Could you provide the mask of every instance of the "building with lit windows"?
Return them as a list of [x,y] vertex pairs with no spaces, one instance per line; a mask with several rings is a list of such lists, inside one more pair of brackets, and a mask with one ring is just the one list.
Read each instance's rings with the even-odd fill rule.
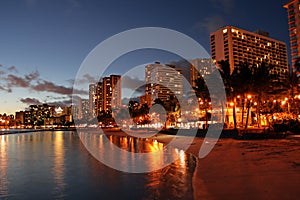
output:
[[95,100],[96,88],[96,84],[90,84],[89,87],[89,112],[90,114],[89,119],[93,118],[93,117],[95,114]]
[[[101,82],[96,83],[95,86],[90,86],[90,92],[95,92],[94,96],[90,95],[90,102],[94,102],[95,115],[97,116],[99,115],[101,111],[108,111],[116,107],[121,107],[121,76],[119,75],[110,75],[110,77],[104,77]],[[91,99],[92,97],[93,99],[92,101]]]
[[94,97],[94,107],[95,111],[94,112],[97,117],[99,114],[103,109],[103,82],[99,82],[95,84],[95,93],[93,99]]
[[104,110],[109,110],[116,107],[121,107],[121,76],[119,75],[110,75],[110,77],[107,77],[103,79],[103,83],[104,87],[103,92],[107,99],[104,102]]
[[213,64],[212,59],[196,59],[189,61],[190,65],[190,83],[193,88],[196,87],[196,80],[200,78],[210,74],[211,73],[213,68],[212,67]]
[[177,68],[176,69],[174,65],[165,65],[159,63],[159,62],[155,62],[157,63],[147,65],[145,68],[146,90],[146,95],[149,95],[152,103],[153,103],[155,99],[159,99],[163,101],[163,102],[167,102],[169,101],[171,96],[175,97],[178,99],[182,97],[183,90],[182,77],[181,69]]
[[[284,8],[286,8],[288,13],[288,24],[289,28],[290,44],[291,51],[292,65],[294,67],[297,60],[300,56],[300,1],[298,0],[292,0],[290,1],[284,5]],[[300,69],[294,69],[297,70],[298,73],[300,73]]]
[[232,71],[240,62],[248,62],[249,64],[258,65],[263,62],[274,65],[275,66],[272,72],[279,75],[279,81],[284,81],[285,74],[288,70],[288,62],[286,44],[283,42],[270,38],[268,33],[262,31],[252,32],[247,31],[242,29],[231,26],[227,26],[218,30],[210,35],[211,51],[211,56],[214,62],[217,62],[223,60],[228,60]]
[[85,119],[89,119],[90,115],[89,110],[89,100],[87,99],[82,99],[82,104],[81,102],[82,110],[82,118]]

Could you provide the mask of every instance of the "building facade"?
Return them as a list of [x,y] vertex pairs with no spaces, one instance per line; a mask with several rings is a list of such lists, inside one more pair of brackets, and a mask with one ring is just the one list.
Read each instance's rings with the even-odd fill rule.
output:
[[90,119],[94,118],[92,117],[95,116],[95,100],[96,88],[96,84],[90,84],[89,87],[89,111],[90,115],[89,119]]
[[[104,77],[101,82],[99,82],[93,86],[90,86],[90,96],[89,103],[94,102],[93,106],[89,105],[90,108],[94,107],[94,112],[97,117],[102,111],[108,111],[112,109],[112,108],[121,107],[121,97],[122,99],[121,90],[121,76],[119,75],[111,75],[108,77]],[[92,91],[94,91],[94,95],[91,95]]]
[[230,65],[231,71],[241,62],[246,62],[250,64],[257,65],[263,62],[274,65],[275,66],[271,73],[275,73],[279,75],[279,80],[284,82],[285,74],[288,70],[288,61],[286,43],[270,38],[268,33],[262,31],[252,32],[247,31],[242,29],[231,26],[227,26],[220,29],[210,35],[211,51],[211,55],[214,62],[217,62],[223,60],[228,60]]
[[295,64],[300,57],[300,1],[298,0],[292,0],[290,1],[284,5],[284,8],[286,8],[288,13],[288,25],[290,40],[290,46],[292,62],[292,67],[293,65],[295,72],[296,70],[298,74],[300,73],[300,69],[296,69],[295,66]]
[[103,109],[103,82],[98,82],[95,86],[94,104],[94,106],[95,111],[94,112],[97,117]]
[[146,95],[149,95],[152,103],[154,103],[154,99],[159,99],[163,101],[163,102],[167,102],[170,101],[171,96],[178,98],[176,99],[182,98],[183,91],[182,76],[181,69],[177,68],[174,67],[176,66],[169,65],[165,65],[159,63],[159,62],[155,62],[157,63],[147,65],[145,68],[146,90]]
[[196,59],[189,61],[191,66],[190,67],[190,83],[193,88],[196,86],[196,80],[207,75],[211,74],[213,68],[212,66],[213,64],[212,59]]

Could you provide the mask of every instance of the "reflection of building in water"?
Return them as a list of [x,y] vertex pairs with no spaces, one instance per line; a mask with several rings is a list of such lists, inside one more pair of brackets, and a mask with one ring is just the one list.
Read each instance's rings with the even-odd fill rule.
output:
[[56,132],[54,136],[54,140],[53,143],[54,147],[53,151],[54,159],[54,165],[52,169],[52,172],[54,180],[56,184],[56,190],[55,188],[54,192],[59,194],[56,195],[63,195],[66,183],[65,185],[65,176],[64,178],[65,172],[65,165],[64,161],[65,157],[64,138],[64,132]]
[[[153,184],[148,186],[150,191],[149,199],[194,199],[193,192],[192,181],[193,177],[193,173],[196,166],[196,158],[190,154],[186,154],[183,150],[173,149],[174,153],[179,155],[180,157],[171,164],[162,169],[162,171],[167,173],[160,173],[154,172],[147,174],[147,178],[148,182]],[[165,191],[165,187],[169,189],[173,192],[169,193],[160,192]],[[171,184],[175,182],[177,184]]]
[[8,148],[8,136],[7,136],[4,135],[0,136],[0,197],[8,195],[8,185],[9,183],[7,177],[8,171],[7,173],[8,167],[8,154],[7,156],[8,151],[7,146]]
[[174,65],[165,65],[159,63],[159,62],[155,62],[157,63],[147,65],[145,68],[146,88],[146,95],[150,95],[152,103],[153,103],[155,99],[159,99],[164,102],[168,102],[169,101],[171,96],[176,97],[178,99],[182,97],[183,91],[182,76],[181,69],[177,68],[176,69]]

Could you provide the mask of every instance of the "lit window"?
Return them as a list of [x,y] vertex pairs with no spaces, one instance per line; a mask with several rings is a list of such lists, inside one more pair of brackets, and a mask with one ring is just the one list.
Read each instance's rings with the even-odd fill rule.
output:
[[227,29],[223,29],[223,32],[224,34],[227,33],[228,30]]

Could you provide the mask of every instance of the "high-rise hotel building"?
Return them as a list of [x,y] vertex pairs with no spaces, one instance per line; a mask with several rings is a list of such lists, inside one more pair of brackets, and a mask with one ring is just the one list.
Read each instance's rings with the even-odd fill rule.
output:
[[197,79],[202,78],[210,74],[211,74],[213,68],[212,66],[213,64],[212,59],[206,58],[202,59],[196,59],[189,61],[190,65],[190,83],[193,88],[196,87],[196,81]]
[[121,105],[121,76],[119,75],[110,75],[109,77],[105,77],[99,82],[95,84],[91,84],[90,87],[90,93],[89,98],[90,98],[89,102],[95,104],[88,107],[93,108],[94,108],[94,112],[97,117],[99,115],[101,111],[108,111],[112,109],[113,108],[122,106]]
[[90,84],[89,87],[89,108],[90,118],[92,118],[95,114],[95,99],[96,89],[96,85],[94,84]]
[[171,96],[175,97],[179,100],[181,98],[183,93],[182,74],[181,69],[177,68],[174,67],[176,66],[171,65],[165,65],[159,63],[159,62],[155,62],[157,63],[147,65],[145,68],[146,90],[146,95],[150,95],[152,104],[156,98],[157,99],[158,98],[164,102],[168,102],[169,101]]
[[288,62],[286,44],[283,42],[270,38],[268,33],[262,31],[252,32],[247,31],[242,29],[231,26],[227,26],[223,28],[218,30],[210,35],[211,49],[211,55],[214,62],[217,62],[223,60],[228,60],[232,71],[240,62],[247,62],[250,64],[258,65],[263,62],[274,65],[273,73],[279,74],[279,80],[283,81],[285,76],[284,75],[288,70]]
[[[286,8],[288,13],[288,22],[289,28],[290,44],[292,61],[292,66],[295,67],[296,60],[300,58],[300,0],[292,0],[290,1],[284,5],[284,8]],[[298,69],[298,73],[300,73],[300,69]]]

